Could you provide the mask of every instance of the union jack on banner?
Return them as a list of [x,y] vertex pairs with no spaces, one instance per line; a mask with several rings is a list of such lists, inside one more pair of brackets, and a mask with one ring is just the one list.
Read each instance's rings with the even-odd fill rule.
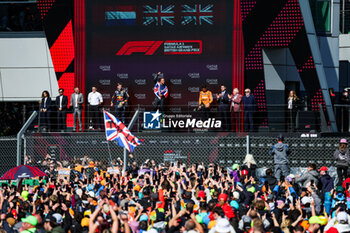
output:
[[133,152],[136,146],[140,145],[141,141],[132,134],[126,126],[113,115],[110,113],[104,110],[104,118],[106,135],[106,139],[109,141],[117,141],[118,145],[125,148],[130,152]]
[[174,9],[175,5],[157,5],[154,7],[148,5],[144,5],[144,16],[143,25],[147,26],[150,25],[162,26],[166,24],[170,25],[174,25],[175,24],[174,20],[175,16]]
[[213,12],[213,4],[202,5],[202,4],[189,5],[185,4],[187,5],[182,5],[182,17],[181,24],[184,25],[192,24],[197,25],[208,24],[213,25],[213,17],[214,19]]

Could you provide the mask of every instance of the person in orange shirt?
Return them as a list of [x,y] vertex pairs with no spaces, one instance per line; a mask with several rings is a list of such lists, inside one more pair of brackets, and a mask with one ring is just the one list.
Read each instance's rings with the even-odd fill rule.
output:
[[198,109],[202,111],[201,117],[203,122],[209,118],[210,109],[210,106],[213,101],[212,92],[208,90],[206,86],[203,86],[199,96],[199,107]]

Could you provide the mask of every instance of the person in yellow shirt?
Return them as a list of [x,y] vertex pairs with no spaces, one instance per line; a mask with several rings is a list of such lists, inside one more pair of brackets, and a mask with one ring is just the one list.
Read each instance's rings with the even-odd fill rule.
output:
[[198,109],[202,112],[201,116],[202,120],[203,121],[207,120],[209,117],[210,110],[210,106],[213,101],[212,92],[208,90],[206,86],[203,86],[199,96],[199,107]]

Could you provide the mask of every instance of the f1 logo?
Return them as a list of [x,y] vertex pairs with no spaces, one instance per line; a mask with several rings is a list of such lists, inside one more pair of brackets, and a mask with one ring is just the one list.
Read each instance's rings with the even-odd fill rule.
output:
[[145,55],[153,55],[160,46],[162,45],[163,41],[129,41],[115,54],[118,55],[130,55],[134,53],[145,53]]

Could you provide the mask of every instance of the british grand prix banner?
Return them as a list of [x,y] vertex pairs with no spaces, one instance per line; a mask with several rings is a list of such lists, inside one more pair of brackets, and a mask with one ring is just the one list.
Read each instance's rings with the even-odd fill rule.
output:
[[103,95],[105,100],[105,104],[109,103],[118,82],[122,83],[129,91],[131,105],[151,105],[154,98],[152,89],[154,85],[153,75],[159,71],[163,72],[169,91],[169,96],[166,103],[170,111],[176,112],[181,111],[180,105],[196,107],[198,103],[199,92],[202,85],[206,85],[214,94],[220,92],[220,84],[224,82],[231,90],[232,80],[233,6],[233,1],[223,0],[218,1],[206,0],[193,1],[187,0],[170,1],[164,0],[121,0],[117,1],[103,0],[88,0],[86,8],[86,87],[89,92],[92,86],[96,86]]

